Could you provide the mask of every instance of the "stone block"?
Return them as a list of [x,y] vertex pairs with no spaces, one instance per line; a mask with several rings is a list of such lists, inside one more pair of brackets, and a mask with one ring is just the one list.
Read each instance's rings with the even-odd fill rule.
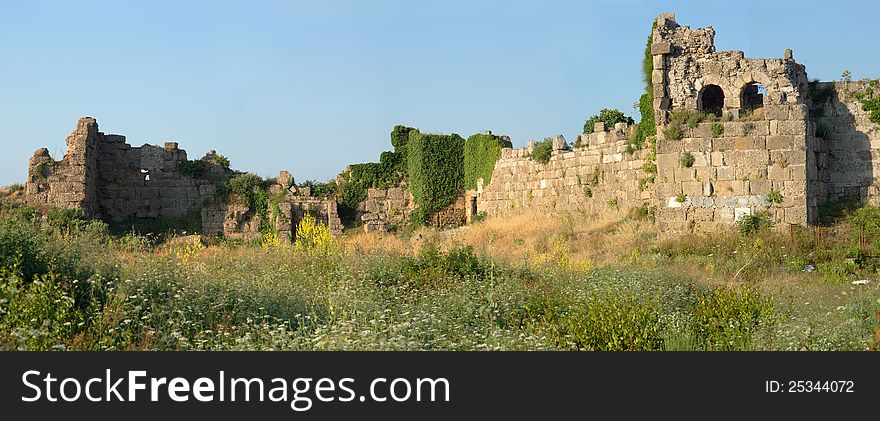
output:
[[766,148],[771,150],[788,149],[792,149],[795,147],[794,142],[795,137],[790,135],[775,135],[773,136],[768,136],[766,140]]
[[651,55],[663,55],[671,53],[671,42],[654,42],[651,47]]
[[676,168],[674,171],[674,181],[678,182],[695,181],[695,170],[692,168]]
[[768,194],[771,190],[771,181],[765,179],[761,180],[749,180],[749,194],[756,195],[764,195]]
[[746,136],[734,139],[734,148],[737,150],[746,150],[765,149],[765,143],[763,137],[755,136]]
[[784,168],[778,165],[771,165],[767,168],[768,172],[768,179],[775,181],[785,181],[790,179],[790,169],[787,167]]
[[691,181],[681,182],[682,189],[682,193],[690,197],[702,196],[703,192],[703,185],[701,182]]

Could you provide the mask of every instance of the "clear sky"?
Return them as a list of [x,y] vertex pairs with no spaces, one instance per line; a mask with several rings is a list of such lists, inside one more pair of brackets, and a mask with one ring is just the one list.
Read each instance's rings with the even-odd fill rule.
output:
[[790,47],[813,79],[834,80],[847,68],[855,78],[880,76],[876,29],[878,6],[872,0],[811,3],[805,0],[767,1],[517,1],[448,0],[294,1],[0,1],[0,145],[0,186],[26,180],[26,162],[36,148],[46,146],[57,160],[64,156],[65,140],[79,116],[94,116],[105,133],[125,134],[132,145],[176,141],[196,159],[212,148],[230,158],[234,168],[268,176],[288,168],[298,180],[331,178],[349,163],[375,161],[381,151],[390,149],[389,133],[395,124],[405,124],[429,132],[457,133],[464,136],[487,130],[510,135],[517,146],[560,133],[573,141],[587,117],[604,107],[615,107],[633,115],[632,105],[642,92],[641,61],[652,18],[662,11],[675,11],[680,25],[715,27],[717,50],[742,50],[750,57],[779,57]]

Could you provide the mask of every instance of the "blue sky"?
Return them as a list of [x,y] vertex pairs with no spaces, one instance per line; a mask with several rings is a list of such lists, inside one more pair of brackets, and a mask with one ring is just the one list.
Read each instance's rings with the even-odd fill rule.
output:
[[349,163],[377,160],[381,151],[390,149],[389,132],[395,124],[411,125],[425,132],[457,133],[464,136],[487,130],[510,135],[516,145],[560,133],[573,141],[587,117],[604,107],[616,107],[630,114],[642,89],[640,62],[652,19],[661,11],[676,11],[678,23],[693,27],[714,26],[718,50],[742,50],[751,57],[779,57],[790,47],[813,79],[834,80],[847,68],[855,78],[880,76],[875,27],[878,6],[870,1],[835,1],[833,5],[800,1],[751,2],[661,1],[458,1],[163,1],[133,2],[1,0],[0,9],[0,145],[0,186],[25,180],[27,160],[36,148],[46,146],[57,160],[65,153],[64,141],[81,115],[96,117],[103,132],[125,134],[132,145],[176,141],[196,159],[212,148],[229,157],[234,167],[267,176],[288,168],[298,180],[331,178]]

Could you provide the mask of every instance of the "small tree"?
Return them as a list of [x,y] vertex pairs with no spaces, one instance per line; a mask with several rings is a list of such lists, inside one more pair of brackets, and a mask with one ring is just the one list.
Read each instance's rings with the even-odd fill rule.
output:
[[630,117],[627,117],[623,112],[616,109],[602,109],[598,115],[591,116],[584,124],[584,134],[588,134],[593,133],[597,122],[604,122],[607,127],[611,127],[617,123],[621,123],[634,124],[634,120]]

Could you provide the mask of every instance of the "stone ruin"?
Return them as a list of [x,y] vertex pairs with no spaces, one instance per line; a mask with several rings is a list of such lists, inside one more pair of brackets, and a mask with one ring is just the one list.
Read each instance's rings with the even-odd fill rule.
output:
[[[83,117],[67,140],[67,152],[61,161],[55,161],[45,148],[38,149],[30,159],[25,198],[30,205],[82,209],[87,215],[109,221],[121,222],[139,219],[173,218],[193,214],[201,216],[203,233],[239,238],[259,238],[261,222],[253,210],[237,200],[223,200],[218,197],[218,186],[228,180],[234,173],[218,163],[216,152],[212,151],[202,157],[199,174],[188,173],[181,168],[188,162],[187,153],[174,142],[166,142],[163,147],[146,144],[140,147],[131,147],[124,136],[99,132],[95,118]],[[268,193],[278,199],[278,206],[269,210],[282,241],[294,239],[297,224],[307,212],[327,225],[336,236],[342,231],[335,200],[311,196],[307,188],[296,189],[291,174],[283,170]]]
[[[766,213],[777,225],[817,223],[819,204],[847,200],[880,205],[880,132],[854,94],[867,90],[869,81],[810,83],[804,65],[797,63],[790,49],[780,58],[748,58],[740,51],[715,51],[713,28],[692,29],[678,24],[670,12],[657,18],[651,47],[653,108],[657,132],[653,147],[633,150],[628,144],[634,128],[621,123],[609,128],[598,122],[593,133],[580,135],[572,147],[561,135],[552,139],[553,152],[547,165],[529,159],[533,141],[527,148],[503,149],[490,181],[478,180],[476,190],[466,192],[456,203],[430,217],[430,224],[443,228],[469,222],[477,214],[502,215],[523,208],[552,214],[564,210],[595,210],[656,206],[658,230],[665,233],[717,230],[751,214]],[[201,212],[204,232],[236,237],[258,235],[260,222],[252,210],[239,203],[214,201],[217,181],[229,175],[208,156],[201,159],[208,164],[208,177],[190,177],[178,170],[187,153],[175,145],[130,147],[122,136],[101,134],[93,118],[82,118],[67,141],[69,151],[61,161],[54,161],[45,149],[39,149],[31,159],[26,194],[29,203],[84,209],[87,213],[108,220],[173,217],[196,211]],[[282,238],[294,238],[296,222],[306,213],[314,214],[337,234],[342,230],[334,198],[317,198],[291,187],[288,173],[282,172],[273,193],[284,192],[274,220]],[[385,231],[391,226],[406,223],[414,206],[410,191],[403,185],[389,189],[370,189],[357,211],[366,231]],[[682,121],[682,117],[700,113],[716,121]],[[833,90],[832,95],[813,95]]]
[[[730,225],[745,216],[765,212],[775,223],[805,225],[817,223],[819,204],[847,200],[876,204],[880,201],[880,132],[852,93],[865,91],[869,82],[809,83],[804,65],[796,62],[790,49],[780,58],[746,58],[741,51],[715,51],[713,28],[692,29],[678,25],[673,14],[662,14],[656,21],[652,45],[654,113],[657,126],[656,158],[643,149],[627,154],[628,127],[620,124],[608,132],[600,125],[592,135],[581,135],[574,150],[556,141],[550,163],[543,165],[528,159],[529,149],[504,150],[487,187],[468,193],[469,213],[484,212],[494,216],[524,207],[547,212],[615,207],[656,206],[658,230],[667,233],[713,230]],[[699,113],[715,116],[719,121],[690,124],[675,123],[675,115]],[[835,94],[824,96],[810,94],[833,86]],[[680,136],[667,136],[670,127],[679,124]],[[817,127],[825,126],[824,139],[817,135]],[[682,164],[684,156],[692,157],[690,166]]]

